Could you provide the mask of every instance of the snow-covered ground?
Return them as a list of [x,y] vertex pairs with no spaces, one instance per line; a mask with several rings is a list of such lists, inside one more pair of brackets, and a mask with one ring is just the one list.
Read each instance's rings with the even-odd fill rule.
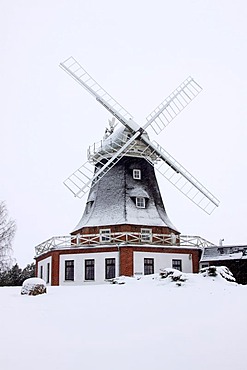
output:
[[0,342],[1,351],[0,360],[0,369],[5,370],[23,369],[48,370],[54,369],[65,370],[93,369],[106,370],[144,370],[148,369],[213,370],[246,370],[246,361],[247,287],[229,283],[219,277],[215,278],[187,274],[189,279],[179,287],[176,283],[149,277],[140,280],[128,278],[124,279],[125,284],[94,285],[75,287],[48,287],[48,294],[37,296],[20,296],[21,287],[0,288],[0,314],[1,319]]

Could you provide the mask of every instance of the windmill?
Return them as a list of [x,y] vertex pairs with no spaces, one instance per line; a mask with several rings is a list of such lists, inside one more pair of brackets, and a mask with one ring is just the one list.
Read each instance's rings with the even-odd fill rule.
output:
[[[60,64],[61,68],[83,87],[102,105],[111,113],[111,118],[101,141],[89,147],[87,161],[63,182],[76,197],[80,198],[89,192],[84,211],[80,221],[69,236],[52,237],[36,247],[36,270],[39,277],[47,276],[47,281],[54,285],[79,285],[90,282],[101,283],[122,275],[128,276],[158,273],[162,268],[171,267],[184,272],[198,272],[201,250],[213,244],[197,236],[182,235],[171,222],[166,212],[161,195],[155,173],[155,169],[196,205],[209,214],[219,205],[219,201],[175,159],[155,141],[151,141],[147,132],[150,127],[157,135],[201,92],[201,88],[190,76],[163,101],[147,118],[147,122],[142,126],[137,124],[130,113],[126,110],[94,80],[74,58],[70,57]],[[116,126],[117,121],[121,125]]]
[[112,131],[115,125],[114,118],[110,126],[112,134],[98,144],[94,144],[88,151],[88,160],[70,176],[65,180],[64,184],[72,191],[75,196],[80,198],[99,182],[124,156],[137,156],[144,159],[189,199],[204,211],[210,215],[215,208],[219,206],[219,200],[209,191],[163,148],[156,141],[150,141],[146,131],[150,126],[157,135],[201,92],[202,88],[197,84],[193,78],[189,77],[181,84],[160,104],[147,117],[147,121],[142,127],[133,120],[133,116],[99,85],[72,56],[60,64],[60,67],[84,88],[120,122],[124,126],[117,133]]

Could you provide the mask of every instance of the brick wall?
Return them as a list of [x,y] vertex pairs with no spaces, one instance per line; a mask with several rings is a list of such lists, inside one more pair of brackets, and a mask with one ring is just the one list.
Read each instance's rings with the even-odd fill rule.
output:
[[123,225],[105,225],[94,227],[85,227],[81,229],[71,233],[71,235],[76,235],[79,233],[83,235],[86,234],[99,234],[99,230],[102,229],[111,229],[112,234],[113,233],[130,232],[135,232],[140,233],[142,228],[147,228],[152,229],[153,234],[163,234],[168,235],[172,233],[179,235],[179,233],[168,227],[159,226],[141,225],[121,224]]
[[123,247],[121,248],[120,249],[120,276],[122,275],[129,276],[133,276],[133,256],[134,248],[132,247]]

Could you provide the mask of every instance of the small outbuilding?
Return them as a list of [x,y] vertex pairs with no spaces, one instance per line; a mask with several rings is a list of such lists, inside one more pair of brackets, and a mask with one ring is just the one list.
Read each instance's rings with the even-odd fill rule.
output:
[[247,284],[247,245],[225,246],[208,246],[204,248],[202,256],[200,263],[200,268],[211,266],[221,266],[223,265],[229,268],[235,278],[238,283],[243,284]]

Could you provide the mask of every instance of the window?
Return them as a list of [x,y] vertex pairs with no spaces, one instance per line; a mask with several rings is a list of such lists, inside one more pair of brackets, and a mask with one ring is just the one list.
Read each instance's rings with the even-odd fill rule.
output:
[[47,263],[47,275],[46,282],[49,283],[50,281],[50,263]]
[[144,242],[151,242],[152,240],[152,229],[148,229],[142,228],[141,231],[141,241]]
[[87,215],[90,211],[94,202],[92,201],[88,201],[86,204],[86,213]]
[[145,208],[145,198],[143,197],[136,197],[136,207],[139,208]]
[[153,274],[154,272],[154,259],[152,258],[144,258],[144,275],[146,275]]
[[182,260],[180,259],[172,259],[172,268],[174,269],[178,269],[176,270],[182,271]]
[[40,278],[43,279],[43,266],[40,266]]
[[115,278],[115,258],[109,258],[105,259],[105,279],[110,279]]
[[133,179],[135,179],[140,180],[141,178],[141,170],[137,169],[133,169]]
[[95,263],[94,259],[87,259],[89,260],[85,260],[85,280],[94,280],[94,267]]
[[65,263],[65,280],[69,280],[73,281],[74,279],[74,260],[66,260]]
[[100,242],[109,242],[110,240],[110,236],[111,230],[109,229],[100,229]]

